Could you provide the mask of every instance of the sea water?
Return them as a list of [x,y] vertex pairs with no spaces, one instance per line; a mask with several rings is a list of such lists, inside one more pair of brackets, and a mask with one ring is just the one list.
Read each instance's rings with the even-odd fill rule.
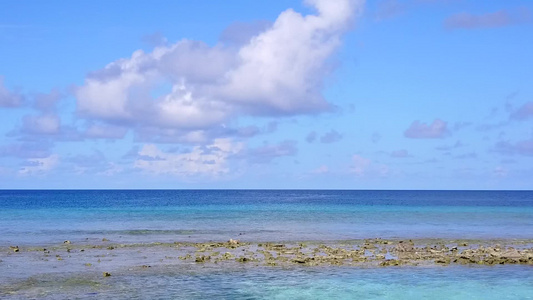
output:
[[[72,191],[63,191],[0,191],[0,248],[11,245],[28,246],[43,246],[61,244],[65,239],[75,243],[106,238],[122,243],[226,241],[231,238],[247,241],[332,241],[379,237],[383,238],[509,239],[533,239],[533,191],[265,191],[258,190],[174,191]],[[529,266],[467,267],[463,266],[383,268],[325,267],[301,268],[236,267],[232,268],[190,266],[190,269],[156,268],[147,273],[126,272],[110,281],[81,272],[68,274],[43,271],[29,276],[0,276],[0,293],[0,297],[25,298],[98,298],[103,296],[116,298],[251,299],[533,299],[533,268]],[[0,269],[13,271],[0,263]]]

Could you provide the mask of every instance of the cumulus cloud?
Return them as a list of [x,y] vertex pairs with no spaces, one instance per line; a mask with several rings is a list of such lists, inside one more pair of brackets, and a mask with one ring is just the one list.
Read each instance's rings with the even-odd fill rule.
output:
[[518,110],[515,111],[510,115],[511,119],[520,120],[524,120],[533,119],[533,101],[530,101],[521,106]]
[[465,29],[488,28],[501,27],[523,23],[531,20],[531,12],[526,8],[524,8],[513,12],[506,10],[502,10],[495,12],[477,15],[464,12],[452,15],[444,21],[444,26],[449,29]]
[[333,143],[341,140],[343,135],[334,130],[331,130],[325,134],[320,138],[320,142],[323,143]]
[[185,178],[197,176],[210,177],[217,177],[226,174],[230,171],[228,163],[229,157],[239,152],[242,148],[242,144],[238,143],[233,143],[228,139],[218,139],[213,142],[214,143],[204,147],[200,146],[195,146],[190,152],[180,153],[164,152],[155,145],[151,144],[144,145],[138,152],[138,156],[134,163],[135,168],[151,173],[159,175],[171,175]]
[[9,134],[16,137],[18,135],[25,139],[41,140],[46,137],[62,140],[80,140],[80,135],[76,128],[72,126],[67,126],[63,125],[60,117],[57,111],[57,105],[60,100],[64,98],[64,94],[55,89],[48,93],[40,93],[32,94],[30,98],[32,108],[38,112],[32,113],[23,116],[21,121],[22,125]]
[[428,125],[429,124],[419,122],[418,120],[413,122],[409,128],[404,132],[404,136],[408,138],[420,139],[424,139],[443,138],[449,135],[449,131],[447,127],[447,123],[439,119],[435,119],[432,124]]
[[8,90],[4,85],[4,77],[0,75],[0,107],[16,107],[21,105],[24,99],[24,97],[19,93]]
[[364,0],[309,0],[305,2],[316,8],[317,14],[303,15],[290,9],[281,13],[273,24],[262,24],[251,29],[248,37],[235,37],[235,30],[229,29],[223,34],[224,40],[232,39],[239,40],[240,46],[227,46],[222,42],[212,47],[200,41],[182,40],[174,44],[158,46],[151,52],[135,51],[130,58],[120,59],[87,76],[84,84],[76,89],[77,110],[80,115],[88,119],[138,128],[172,129],[180,132],[205,130],[228,123],[234,117],[245,115],[293,115],[322,112],[329,109],[330,105],[323,97],[321,92],[324,78],[331,69],[330,59],[341,44],[341,36],[350,26],[352,20],[362,8]]

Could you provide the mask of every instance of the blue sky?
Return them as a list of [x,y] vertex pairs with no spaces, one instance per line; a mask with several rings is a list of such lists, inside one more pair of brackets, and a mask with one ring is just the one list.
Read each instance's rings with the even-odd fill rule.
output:
[[359,0],[228,1],[11,1],[0,4],[0,188],[312,188],[343,189],[533,189],[533,5],[532,1],[404,0],[363,1]]

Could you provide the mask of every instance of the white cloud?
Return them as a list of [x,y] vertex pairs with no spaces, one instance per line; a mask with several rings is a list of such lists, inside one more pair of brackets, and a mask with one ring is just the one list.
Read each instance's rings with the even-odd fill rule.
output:
[[198,176],[217,177],[229,172],[228,158],[237,153],[242,149],[242,144],[238,143],[234,143],[229,139],[216,139],[212,144],[204,147],[198,146],[194,147],[191,152],[181,153],[170,153],[162,151],[156,146],[152,144],[144,145],[138,153],[138,157],[134,164],[135,167],[144,171],[160,175],[172,175],[180,177]]
[[323,98],[320,91],[324,74],[327,70],[327,60],[340,44],[340,36],[348,26],[349,22],[355,11],[361,7],[363,1],[336,1],[314,0],[306,2],[318,8],[319,14],[304,16],[290,9],[282,12],[271,28],[251,39],[250,43],[241,48],[238,53],[239,67],[228,71],[225,76],[228,82],[221,87],[222,95],[231,100],[250,107],[254,111],[294,114],[323,110],[328,108],[328,104]]
[[59,160],[59,156],[54,154],[44,158],[36,158],[28,159],[28,165],[23,167],[19,170],[19,174],[24,175],[32,175],[44,173],[54,168],[57,164]]
[[350,172],[353,173],[359,177],[363,177],[376,176],[383,177],[389,175],[390,171],[388,166],[380,163],[376,163],[369,159],[356,154],[352,155],[352,164],[350,167]]
[[372,162],[371,161],[371,160],[360,156],[356,154],[352,156],[352,162],[351,171],[357,175],[359,176],[363,176],[367,171]]
[[321,165],[321,166],[315,169],[311,170],[310,174],[311,173],[314,174],[326,174],[330,172],[329,167],[326,165]]
[[111,163],[108,163],[107,167],[104,171],[97,173],[98,175],[111,176],[115,175],[123,171],[123,168],[118,165],[114,163],[110,162]]
[[364,0],[309,0],[305,2],[315,7],[318,13],[304,16],[290,9],[283,11],[272,25],[261,27],[261,31],[240,46],[208,45],[200,41],[181,40],[174,44],[159,46],[149,53],[138,50],[129,58],[117,60],[87,77],[84,85],[76,89],[77,109],[84,118],[124,124],[138,129],[144,127],[190,131],[206,130],[230,122],[232,118],[244,115],[292,115],[325,111],[331,106],[323,97],[321,91],[324,78],[330,70],[330,59],[341,43],[341,36],[350,26],[351,20],[363,8]]

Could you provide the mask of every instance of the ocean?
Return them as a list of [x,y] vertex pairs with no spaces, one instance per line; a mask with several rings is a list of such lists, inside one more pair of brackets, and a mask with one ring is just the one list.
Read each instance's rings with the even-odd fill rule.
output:
[[[4,253],[0,257],[0,297],[17,298],[112,298],[197,299],[499,299],[533,299],[533,269],[531,265],[466,266],[460,265],[438,266],[407,266],[386,268],[342,266],[288,267],[271,267],[255,265],[200,265],[193,263],[174,263],[168,250],[151,247],[155,244],[221,242],[236,239],[243,242],[308,243],[340,243],[371,238],[429,240],[468,240],[473,243],[487,241],[519,241],[527,246],[533,239],[533,191],[390,191],[306,190],[70,190],[22,191],[2,190],[0,194],[0,249]],[[63,250],[65,244],[86,248],[101,244],[104,239],[125,247],[91,256],[86,252],[72,253],[82,248],[69,249],[53,260],[36,255],[36,248]],[[133,267],[142,259],[150,261],[150,268],[140,271]],[[103,279],[101,270],[113,270],[113,276]],[[18,246],[22,251],[11,254],[9,246]],[[132,255],[131,247],[140,255]]]

